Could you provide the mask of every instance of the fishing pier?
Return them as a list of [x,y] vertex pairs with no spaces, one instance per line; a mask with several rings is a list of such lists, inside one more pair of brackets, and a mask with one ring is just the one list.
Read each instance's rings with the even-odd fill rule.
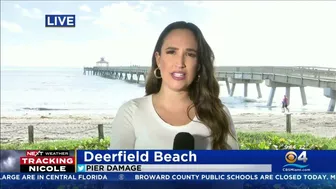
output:
[[[218,81],[225,81],[229,96],[233,96],[236,85],[240,84],[244,85],[244,97],[248,97],[248,84],[255,84],[258,92],[258,97],[261,98],[262,94],[260,88],[260,84],[265,81],[266,86],[270,87],[270,91],[268,99],[267,106],[271,106],[277,88],[282,87],[286,88],[286,95],[290,104],[290,89],[293,87],[299,87],[301,94],[302,104],[307,105],[307,100],[305,91],[305,87],[309,87],[324,88],[324,96],[330,98],[330,102],[327,110],[331,112],[335,111],[336,87],[336,68],[312,67],[283,67],[261,66],[222,66],[218,67],[215,67],[215,75]],[[119,79],[137,83],[141,81],[145,81],[149,71],[150,71],[150,67],[138,66],[130,66],[110,67],[105,60],[101,59],[96,67],[84,67],[83,75],[93,75],[113,79]]]

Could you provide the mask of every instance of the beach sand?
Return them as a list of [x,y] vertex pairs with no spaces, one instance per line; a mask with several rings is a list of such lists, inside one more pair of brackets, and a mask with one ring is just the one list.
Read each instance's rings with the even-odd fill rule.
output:
[[[34,116],[28,115],[22,116],[5,116],[1,117],[1,143],[18,142],[28,142],[28,125],[34,125],[34,141],[62,140],[67,139],[77,139],[94,137],[98,137],[98,124],[104,124],[104,136],[110,136],[111,124],[113,120],[113,116],[103,115],[92,115],[88,116],[80,115],[36,115]],[[336,113],[312,113],[292,113],[292,133],[312,134],[313,135],[323,137],[336,137]],[[273,132],[280,133],[286,131],[286,114],[261,113],[241,113],[243,114],[232,115],[237,132]]]

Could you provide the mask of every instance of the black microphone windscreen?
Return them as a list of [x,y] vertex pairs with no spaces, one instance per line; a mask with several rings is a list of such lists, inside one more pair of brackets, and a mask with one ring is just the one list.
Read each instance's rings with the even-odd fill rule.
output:
[[195,146],[194,145],[194,137],[189,133],[185,132],[181,132],[177,134],[174,139],[173,150],[194,150]]

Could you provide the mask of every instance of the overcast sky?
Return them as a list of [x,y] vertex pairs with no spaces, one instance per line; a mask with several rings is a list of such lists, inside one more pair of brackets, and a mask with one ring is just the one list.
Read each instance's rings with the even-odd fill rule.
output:
[[[160,32],[171,22],[182,20],[192,22],[200,27],[215,53],[217,66],[233,66],[237,65],[258,66],[290,66],[294,65],[311,66],[336,67],[336,2],[326,1],[242,1],[234,2],[228,1],[206,2],[168,2],[137,2],[133,1],[127,2],[106,1],[100,2],[81,1],[67,2],[48,2],[44,1],[26,2],[1,1],[1,66],[57,66],[61,67],[68,66],[73,67],[92,66],[103,56],[114,66],[135,64],[149,66],[153,49]],[[45,28],[44,15],[49,13],[70,14],[76,14],[76,28]]]

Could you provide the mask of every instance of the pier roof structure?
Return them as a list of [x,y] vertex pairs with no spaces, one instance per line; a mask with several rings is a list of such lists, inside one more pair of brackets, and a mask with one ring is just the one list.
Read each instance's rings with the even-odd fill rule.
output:
[[101,59],[100,60],[96,62],[96,66],[99,67],[108,67],[109,66],[109,62],[108,62],[103,58],[105,57],[101,57]]

